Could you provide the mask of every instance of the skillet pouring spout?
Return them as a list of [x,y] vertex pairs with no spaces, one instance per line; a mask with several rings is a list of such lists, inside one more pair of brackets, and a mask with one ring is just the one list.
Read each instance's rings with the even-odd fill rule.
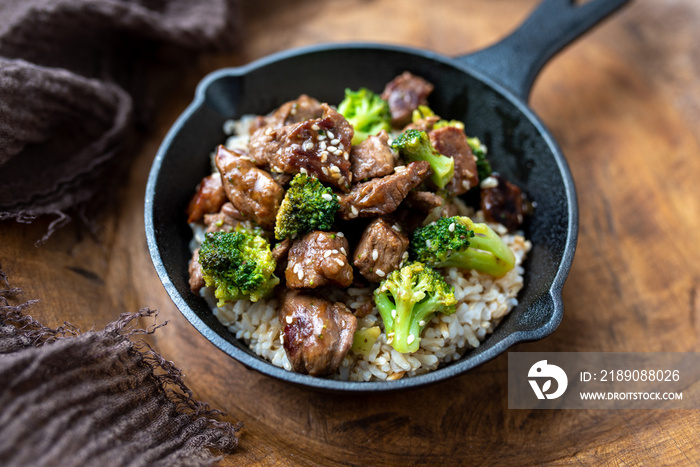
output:
[[[311,389],[330,392],[359,393],[394,391],[425,386],[459,375],[498,356],[517,343],[545,338],[555,330],[563,316],[561,291],[572,264],[578,231],[578,212],[574,184],[564,156],[547,129],[525,102],[534,77],[547,58],[622,4],[622,0],[596,0],[578,8],[566,0],[545,0],[522,26],[500,44],[475,54],[454,58],[423,50],[379,44],[341,44],[323,45],[282,52],[241,67],[218,70],[205,77],[197,88],[194,100],[168,132],[154,160],[146,188],[145,219],[148,246],[156,271],[169,295],[186,319],[217,347],[247,367],[274,378]],[[524,264],[523,286],[516,305],[481,345],[458,360],[426,374],[392,381],[350,382],[289,372],[257,356],[213,315],[204,299],[190,291],[188,279],[189,245],[192,233],[183,216],[196,184],[211,171],[207,155],[224,140],[223,122],[249,114],[263,114],[304,93],[324,102],[340,103],[346,89],[369,88],[379,92],[388,81],[407,70],[430,81],[436,87],[429,104],[437,114],[464,122],[471,135],[479,137],[489,149],[489,160],[496,171],[520,187],[537,206],[522,229],[533,245]],[[528,64],[514,68],[509,79],[498,68],[521,62],[524,55]],[[529,43],[522,43],[521,38],[533,38]]]

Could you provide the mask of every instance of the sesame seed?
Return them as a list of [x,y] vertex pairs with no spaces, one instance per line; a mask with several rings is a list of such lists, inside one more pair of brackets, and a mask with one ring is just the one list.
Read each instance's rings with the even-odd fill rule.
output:
[[300,268],[297,273],[297,276],[299,280],[302,280],[304,276],[304,272],[303,269]]
[[334,153],[338,150],[337,149],[335,146],[331,145],[325,147],[329,152]]
[[344,266],[345,264],[345,262],[338,258],[335,258],[335,262],[340,266]]
[[264,134],[270,136],[273,131],[272,127],[267,127],[264,132]]
[[[321,162],[325,162],[327,159],[328,153],[325,151],[324,150],[321,154]],[[324,168],[325,170],[325,167]]]
[[397,313],[396,309],[392,309],[391,314],[392,318],[396,319]]
[[398,224],[393,224],[392,227],[393,230],[397,232],[400,232],[401,228],[400,227]]
[[329,130],[325,133],[327,133],[328,138],[333,139],[335,138],[335,135]]
[[337,144],[337,147],[342,151],[346,150],[345,149],[344,145],[342,143],[338,143],[340,144]]
[[343,238],[345,236],[343,232],[338,232],[337,235],[338,237]]
[[470,184],[468,180],[463,180],[462,183],[462,187],[467,190],[469,190],[471,188]]
[[340,250],[341,251],[343,255],[347,256],[347,253],[344,247],[341,247]]
[[413,334],[409,334],[409,336],[407,338],[407,343],[410,344],[415,340],[415,338]]
[[494,188],[498,186],[498,181],[495,177],[491,176],[487,177],[481,182],[480,187],[483,188]]
[[291,315],[287,315],[289,316],[286,316],[285,321],[289,324],[291,324],[293,321],[293,319]]
[[322,196],[323,199],[327,201],[331,201],[333,198],[331,194],[327,193],[323,193]]
[[448,226],[448,230],[451,232],[454,232],[455,231],[455,227],[456,227],[454,222],[452,223],[451,223],[449,227]]
[[343,156],[345,160],[349,160],[349,154],[346,150],[343,154]]
[[326,149],[327,145],[326,145],[325,141],[320,141],[319,144],[319,149],[324,150]]
[[322,141],[328,138],[326,136],[321,134],[322,135],[318,135],[317,139],[320,141]]
[[385,272],[380,269],[377,269],[375,272],[378,277],[384,277],[386,276]]
[[326,250],[323,255],[325,259],[331,255],[331,251],[330,250]]
[[330,171],[334,173],[339,173],[340,171],[339,167],[338,167],[335,165],[331,165],[330,167]]
[[316,124],[314,123],[311,127],[312,129],[316,131],[320,130],[320,127]]
[[300,170],[300,173],[305,174],[307,174],[308,173],[306,169],[307,168],[302,167],[298,170]]
[[375,249],[373,249],[372,254],[372,260],[376,261],[378,257],[378,251]]
[[333,249],[332,252],[332,253],[337,255],[338,253],[339,255],[339,251],[337,249]]
[[357,216],[359,213],[357,209],[354,205],[351,205],[351,211],[354,216]]
[[314,145],[312,141],[310,140],[306,140],[303,145],[303,149],[307,151],[311,151],[314,147]]
[[400,172],[404,170],[405,168],[405,166],[396,166],[394,169],[395,172]]
[[341,141],[337,138],[335,138],[330,141],[330,144],[336,146],[334,145],[339,145],[337,144]]
[[299,263],[295,263],[292,270],[296,274],[301,266],[301,264]]
[[408,255],[408,251],[405,251],[402,256],[402,259],[404,259],[408,258],[409,254]]
[[330,174],[329,173],[327,167],[323,166],[322,169],[322,171],[326,176]]

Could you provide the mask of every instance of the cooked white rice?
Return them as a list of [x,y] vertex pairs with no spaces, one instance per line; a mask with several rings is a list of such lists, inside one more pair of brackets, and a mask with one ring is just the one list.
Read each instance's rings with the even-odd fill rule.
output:
[[[523,284],[523,269],[521,264],[530,248],[530,243],[521,235],[501,235],[516,256],[516,267],[503,277],[496,279],[488,275],[451,268],[444,270],[446,281],[454,287],[457,300],[456,312],[450,315],[437,314],[426,327],[421,338],[419,351],[411,354],[401,354],[388,344],[384,333],[380,334],[367,357],[349,351],[336,378],[344,380],[363,381],[390,380],[422,374],[435,369],[441,364],[459,359],[466,351],[477,347],[491,333],[498,324],[517,304],[517,295]],[[245,342],[252,351],[279,367],[292,370],[280,338],[282,327],[278,319],[278,301],[274,298],[253,302],[242,300],[219,307],[212,288],[204,287],[200,293],[208,302],[218,320],[237,338]],[[372,299],[372,288],[349,288],[348,292],[351,298],[344,303],[353,311]],[[370,314],[358,320],[358,330],[383,324],[375,306]],[[200,226],[195,229],[200,239]]]
[[[423,374],[436,369],[442,364],[457,360],[467,351],[477,347],[518,303],[517,296],[523,285],[523,272],[522,263],[532,244],[520,234],[508,234],[503,226],[490,224],[512,250],[516,259],[516,266],[502,278],[496,279],[488,275],[451,268],[444,270],[446,281],[454,287],[457,301],[456,312],[449,315],[437,314],[426,327],[421,337],[419,350],[411,354],[401,354],[387,343],[386,335],[382,332],[367,356],[348,352],[335,379],[355,381],[370,381],[391,380]],[[246,343],[252,351],[279,367],[292,371],[280,337],[282,330],[277,314],[278,302],[275,298],[253,302],[242,300],[218,307],[213,288],[205,287],[199,292],[207,301],[216,317],[238,339]],[[352,311],[364,304],[373,300],[372,288],[351,288],[346,291],[351,297],[344,302]],[[378,326],[383,329],[381,318],[375,306],[371,313],[358,320],[358,330]],[[204,229],[203,224],[192,224],[193,238],[190,246],[192,251],[203,241]],[[460,215],[467,215],[477,222],[483,222],[482,212],[474,212],[466,206],[460,206]],[[245,119],[242,123],[227,123],[227,130],[239,134],[247,134]],[[245,147],[247,141],[232,135],[227,142],[228,147]]]

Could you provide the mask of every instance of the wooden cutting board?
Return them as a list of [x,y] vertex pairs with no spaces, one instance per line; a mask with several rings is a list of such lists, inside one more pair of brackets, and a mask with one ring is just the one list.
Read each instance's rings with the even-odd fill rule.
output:
[[[160,310],[158,321],[170,321],[152,338],[156,349],[182,369],[195,395],[245,423],[239,452],[222,461],[222,465],[376,465],[435,464],[460,465],[598,464],[697,465],[700,461],[698,434],[700,411],[507,410],[507,358],[506,354],[459,378],[424,389],[389,395],[348,397],[310,392],[274,381],[244,368],[210,345],[177,311],[157,279],[146,246],[142,215],[146,176],[159,144],[171,124],[190,101],[195,84],[205,73],[223,66],[240,65],[267,54],[292,47],[332,41],[366,40],[427,48],[446,55],[464,54],[494,42],[518,25],[537,2],[517,0],[370,1],[366,0],[244,2],[245,44],[233,54],[206,57],[184,72],[178,89],[161,111],[114,204],[99,222],[100,230],[93,237],[75,221],[38,249],[33,243],[45,233],[48,220],[30,224],[1,223],[0,260],[13,285],[25,289],[25,297],[41,299],[31,313],[50,326],[69,321],[82,329],[99,328],[121,313],[148,307]],[[518,345],[516,351],[699,351],[700,316],[700,50],[697,46],[700,4],[697,0],[638,0],[551,60],[535,83],[530,102],[564,150],[576,182],[580,207],[580,233],[575,261],[564,290],[565,316],[555,333],[541,342]]]

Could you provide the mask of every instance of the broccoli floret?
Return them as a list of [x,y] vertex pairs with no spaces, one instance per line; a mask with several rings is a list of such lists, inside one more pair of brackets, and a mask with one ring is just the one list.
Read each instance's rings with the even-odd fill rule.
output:
[[426,132],[413,129],[409,129],[399,135],[392,143],[392,148],[399,151],[401,156],[410,161],[417,161],[421,160],[429,162],[430,166],[432,170],[431,179],[438,188],[443,189],[453,176],[454,170],[454,160],[450,157],[445,156],[439,153],[434,149]]
[[353,342],[351,349],[354,353],[366,356],[369,355],[374,344],[381,333],[379,326],[373,326],[368,328],[356,331],[354,335]]
[[277,240],[288,238],[297,238],[312,230],[327,230],[332,227],[336,213],[339,207],[338,199],[331,188],[325,186],[315,177],[300,173],[294,176],[277,213],[274,233]]
[[435,313],[451,314],[455,312],[456,299],[454,295],[454,288],[446,283],[442,276],[430,266],[420,262],[412,262],[390,273],[374,292],[374,300],[382,319],[387,337],[387,341],[396,350],[403,353],[414,352],[418,350],[422,331]]
[[277,264],[271,253],[270,245],[266,239],[254,232],[243,229],[239,229],[229,232],[216,232],[207,234],[200,248],[199,255],[199,261],[202,267],[203,277],[207,286],[215,287],[215,296],[219,300],[217,306],[221,306],[226,302],[242,299],[248,299],[254,302],[269,295],[280,280],[273,274]]
[[499,236],[488,225],[481,223],[474,223],[470,218],[462,216],[456,216],[448,218],[441,218],[430,224],[415,230],[410,243],[410,254],[413,259],[424,262],[436,268],[449,267],[455,267],[463,269],[471,269],[497,277],[502,277],[514,267],[515,259],[514,254]]
[[390,131],[391,127],[391,115],[388,103],[378,95],[365,88],[361,88],[356,91],[346,89],[344,98],[339,105],[337,109],[354,128],[354,135],[352,141],[352,145],[356,145],[365,140],[368,136],[377,134],[382,130]]
[[[412,116],[412,122],[416,123],[419,121],[428,117],[437,117],[433,110],[429,107],[425,105],[419,105],[418,108],[413,111]],[[434,129],[450,126],[452,126],[462,130],[464,130],[465,127],[463,122],[456,120],[446,120],[441,118],[432,125]]]
[[480,141],[478,137],[472,137],[466,139],[473,153],[476,158],[476,162],[478,177],[479,180],[483,180],[492,174],[492,169],[489,162],[486,157],[487,151],[487,147]]

